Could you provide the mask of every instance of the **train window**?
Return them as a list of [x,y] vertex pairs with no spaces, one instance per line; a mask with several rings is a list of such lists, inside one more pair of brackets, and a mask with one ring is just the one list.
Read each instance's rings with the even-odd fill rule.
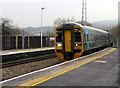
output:
[[89,40],[89,35],[88,34],[84,34],[85,42],[88,42]]
[[87,33],[87,41],[89,41],[89,35]]
[[56,35],[56,42],[62,42],[62,33],[58,32]]
[[84,34],[84,40],[86,43],[86,34]]
[[75,42],[81,42],[81,33],[79,32],[75,32]]
[[62,31],[62,28],[58,28],[60,29],[57,29],[57,31]]
[[95,40],[97,43],[97,33],[95,36]]

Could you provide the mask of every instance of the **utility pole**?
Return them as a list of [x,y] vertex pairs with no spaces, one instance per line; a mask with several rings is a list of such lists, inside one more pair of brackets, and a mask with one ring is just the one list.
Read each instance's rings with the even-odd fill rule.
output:
[[85,0],[85,24],[87,24],[87,0]]
[[82,22],[83,26],[85,24],[87,24],[87,0],[82,0]]
[[84,0],[82,0],[82,23],[84,26]]
[[44,9],[46,8],[41,8],[41,29],[40,33],[41,39],[41,48],[42,46],[42,28],[43,16],[43,9]]

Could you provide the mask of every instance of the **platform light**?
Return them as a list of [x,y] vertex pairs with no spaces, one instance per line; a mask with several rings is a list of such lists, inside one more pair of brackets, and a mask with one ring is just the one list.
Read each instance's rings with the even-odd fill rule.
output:
[[44,9],[46,8],[41,8],[41,28],[40,32],[41,40],[41,48],[42,46],[42,28],[43,16],[43,9]]

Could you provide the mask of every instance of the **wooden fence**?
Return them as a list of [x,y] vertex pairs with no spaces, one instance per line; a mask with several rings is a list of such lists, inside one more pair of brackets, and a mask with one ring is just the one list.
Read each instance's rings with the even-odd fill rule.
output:
[[[16,49],[20,49],[35,48],[40,48],[41,46],[41,40],[41,36],[0,36],[1,38],[0,39],[2,39],[1,43],[2,41],[1,45],[2,43],[2,50],[7,50]],[[54,45],[54,41],[52,41],[51,42],[50,37],[44,36],[42,38],[43,45],[42,46],[45,47],[53,47]]]

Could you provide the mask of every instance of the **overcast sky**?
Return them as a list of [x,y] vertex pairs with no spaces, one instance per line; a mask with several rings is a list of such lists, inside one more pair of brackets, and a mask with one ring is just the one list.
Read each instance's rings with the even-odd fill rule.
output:
[[[53,25],[55,20],[58,18],[69,18],[73,17],[77,20],[81,20],[82,11],[82,0],[3,0],[1,1],[0,2],[0,8],[1,6],[0,11],[1,12],[0,17],[6,17],[12,20],[14,24],[20,27],[26,27],[28,26],[39,27],[41,23],[41,10],[39,10],[43,7],[45,7],[45,9],[43,11],[43,25]],[[87,17],[89,22],[99,21],[106,20],[117,20],[118,18],[118,1],[120,1],[120,0],[87,0]]]

